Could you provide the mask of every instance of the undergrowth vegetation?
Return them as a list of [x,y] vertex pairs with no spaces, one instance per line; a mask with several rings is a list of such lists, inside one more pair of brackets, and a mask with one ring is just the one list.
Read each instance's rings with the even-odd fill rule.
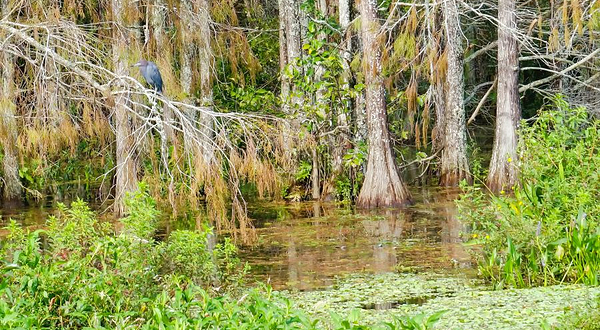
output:
[[[46,229],[29,232],[12,222],[1,249],[4,262],[1,269],[0,288],[0,324],[2,328],[91,328],[136,326],[153,327],[158,324],[185,327],[184,315],[191,317],[209,309],[223,309],[223,314],[217,313],[206,322],[216,322],[231,315],[231,308],[225,309],[222,305],[235,303],[212,299],[217,292],[231,294],[239,287],[246,270],[237,257],[235,246],[228,241],[209,247],[207,239],[210,229],[200,232],[182,230],[174,232],[166,242],[158,242],[154,237],[158,225],[156,206],[145,187],[141,185],[141,190],[129,198],[128,203],[131,213],[120,221],[123,228],[116,234],[111,223],[100,221],[83,201],[73,202],[70,209],[61,204],[57,215],[49,218]],[[239,319],[250,318],[251,312],[240,312]],[[260,298],[250,293],[246,300],[252,301]]]
[[521,129],[520,156],[521,184],[510,192],[502,192],[500,196],[488,197],[481,186],[462,187],[467,191],[458,202],[461,217],[472,225],[471,239],[473,243],[482,244],[484,257],[480,260],[479,269],[481,274],[497,286],[525,287],[569,282],[598,285],[600,278],[600,229],[598,225],[600,213],[600,151],[600,120],[592,117],[582,108],[571,108],[559,95],[554,101],[551,109],[544,109],[532,125],[523,124]]

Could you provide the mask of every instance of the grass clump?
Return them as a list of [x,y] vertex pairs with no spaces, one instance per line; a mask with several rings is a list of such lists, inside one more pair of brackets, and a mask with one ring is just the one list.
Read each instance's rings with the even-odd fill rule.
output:
[[565,282],[598,285],[600,272],[600,231],[598,224],[600,213],[600,133],[600,121],[592,117],[582,108],[572,108],[559,96],[555,98],[553,108],[542,111],[532,125],[522,127],[520,134],[520,161],[521,183],[519,187],[515,187],[511,194],[507,192],[495,197],[488,198],[480,187],[465,187],[466,192],[458,202],[460,214],[472,227],[471,240],[483,247],[483,257],[480,261],[479,269],[482,275],[498,286],[526,287],[540,285],[548,285]]

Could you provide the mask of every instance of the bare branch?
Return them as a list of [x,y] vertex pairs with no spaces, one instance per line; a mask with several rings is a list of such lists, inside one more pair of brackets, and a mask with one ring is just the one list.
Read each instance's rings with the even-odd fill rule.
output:
[[497,47],[497,41],[495,41],[491,43],[482,48],[474,52],[466,58],[465,57],[464,63],[466,64],[470,62],[477,57]]
[[496,86],[498,81],[497,77],[493,83],[490,87],[486,92],[478,104],[473,113],[467,122],[467,125],[469,125],[474,121],[480,110],[483,106],[488,97]]
[[[556,72],[552,75],[548,77],[532,82],[519,88],[519,92],[521,93],[535,87],[548,83],[557,78],[562,77],[560,76],[569,77],[567,73],[577,68],[595,57],[600,52],[600,48],[599,48],[589,54],[579,61],[559,72]],[[593,86],[583,83],[585,86],[599,90],[599,89]],[[554,71],[548,69],[540,68],[538,69],[554,72]]]

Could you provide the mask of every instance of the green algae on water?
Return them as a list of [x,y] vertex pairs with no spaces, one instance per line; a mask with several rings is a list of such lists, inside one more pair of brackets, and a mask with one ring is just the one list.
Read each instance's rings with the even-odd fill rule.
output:
[[384,322],[390,322],[395,317],[413,316],[418,314],[431,315],[440,311],[446,311],[436,325],[435,329],[539,329],[544,323],[554,326],[565,326],[575,315],[598,308],[600,296],[600,288],[580,285],[541,287],[528,289],[492,290],[481,282],[464,276],[451,276],[428,273],[416,274],[406,274],[387,273],[383,274],[357,274],[339,278],[335,285],[325,290],[306,292],[281,292],[292,300],[295,306],[318,318],[329,319],[333,313],[343,315],[360,312],[360,321],[377,328]]

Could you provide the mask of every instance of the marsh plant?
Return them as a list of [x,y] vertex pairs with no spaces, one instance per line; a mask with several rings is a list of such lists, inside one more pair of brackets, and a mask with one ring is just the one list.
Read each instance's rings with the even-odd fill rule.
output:
[[540,112],[533,124],[522,123],[519,148],[521,181],[519,186],[509,187],[498,196],[487,197],[482,187],[463,187],[466,191],[458,203],[461,217],[472,225],[471,242],[482,245],[484,254],[479,269],[483,276],[499,286],[526,287],[536,285],[548,285],[565,282],[598,285],[600,273],[600,229],[598,225],[600,213],[600,171],[600,120],[592,117],[582,108],[571,108],[562,97],[556,96],[551,108]]
[[209,227],[202,231],[175,231],[166,242],[158,242],[154,238],[158,223],[156,205],[144,185],[126,201],[132,211],[120,221],[124,228],[116,234],[111,223],[100,221],[83,201],[73,202],[70,208],[60,204],[57,214],[49,218],[46,229],[31,232],[11,221],[1,248],[3,260],[0,281],[0,324],[2,328],[72,328],[91,327],[95,328],[150,324],[172,318],[167,312],[175,304],[178,311],[186,310],[181,305],[193,300],[198,304],[209,302],[216,293],[217,287],[221,294],[231,292],[242,283],[246,269],[237,258],[235,246],[228,240],[209,248],[205,238],[212,233]]

